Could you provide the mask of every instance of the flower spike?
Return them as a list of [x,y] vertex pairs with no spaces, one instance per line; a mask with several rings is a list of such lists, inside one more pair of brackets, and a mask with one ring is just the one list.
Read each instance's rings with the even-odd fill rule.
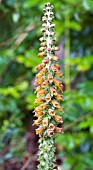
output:
[[43,57],[42,62],[42,63],[35,68],[39,71],[36,77],[35,83],[37,84],[37,87],[35,91],[37,94],[37,98],[34,102],[39,105],[34,109],[35,115],[38,118],[34,121],[34,125],[39,126],[36,130],[36,134],[39,134],[40,139],[39,140],[40,145],[39,146],[40,151],[39,154],[39,160],[40,164],[38,166],[38,170],[45,170],[43,169],[50,170],[55,170],[59,168],[55,165],[55,155],[54,157],[55,151],[55,147],[54,145],[55,141],[55,137],[57,133],[62,133],[62,127],[57,127],[63,123],[62,117],[58,115],[58,112],[63,112],[63,108],[60,105],[60,101],[62,101],[63,100],[62,91],[63,88],[61,80],[58,79],[62,77],[62,73],[58,70],[60,70],[60,67],[58,63],[59,59],[59,57],[55,55],[55,51],[57,51],[61,49],[54,44],[56,44],[56,40],[55,35],[56,34],[55,29],[55,24],[52,23],[54,17],[54,13],[52,11],[53,7],[49,2],[44,5],[44,10],[43,8],[44,15],[42,18],[42,27],[41,31],[44,35],[39,39],[41,42],[39,50],[40,52],[37,57]]

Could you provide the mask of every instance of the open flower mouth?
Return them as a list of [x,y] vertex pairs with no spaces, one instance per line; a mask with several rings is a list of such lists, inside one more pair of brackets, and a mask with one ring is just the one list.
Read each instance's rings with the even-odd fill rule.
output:
[[48,110],[48,111],[51,116],[54,116],[55,115],[55,111],[51,109]]

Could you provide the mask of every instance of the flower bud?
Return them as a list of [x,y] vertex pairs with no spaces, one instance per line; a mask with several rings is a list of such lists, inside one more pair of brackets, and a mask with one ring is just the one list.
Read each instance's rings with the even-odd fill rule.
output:
[[[43,23],[42,26],[45,27],[47,26],[46,23]],[[42,38],[42,37],[41,36],[41,38]],[[41,41],[41,40],[40,39],[40,41]]]
[[47,2],[47,6],[51,6],[50,2]]
[[51,50],[50,46],[49,48],[48,46],[47,51],[49,51],[50,53]]
[[39,50],[41,53],[44,49],[45,51],[45,47],[40,47]]
[[46,9],[44,7],[43,12],[46,12]]
[[45,57],[43,61],[43,63],[47,64],[49,62],[49,58]]
[[42,37],[39,39],[41,42],[46,40],[45,39],[44,37],[43,37]]
[[43,28],[42,27],[41,32],[45,32],[46,30],[47,29]]
[[42,69],[44,65],[44,63],[42,63],[36,66],[37,71],[38,70]]
[[53,36],[57,33],[55,32],[51,32],[50,35]]
[[53,60],[58,61],[59,61],[59,57],[57,56],[53,56]]
[[42,57],[46,55],[46,53],[44,52],[42,52],[38,54],[38,57]]
[[55,24],[51,24],[50,27],[50,28],[54,28],[55,26]]
[[54,49],[55,51],[59,51],[61,49],[59,47],[55,47]]
[[43,48],[44,47],[46,46],[46,43],[44,42],[40,44]]

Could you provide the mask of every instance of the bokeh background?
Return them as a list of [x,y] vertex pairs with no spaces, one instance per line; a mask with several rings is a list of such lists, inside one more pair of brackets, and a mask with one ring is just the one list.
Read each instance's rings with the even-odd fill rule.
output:
[[[42,34],[41,34],[40,30],[42,22],[41,21],[43,5],[48,1],[44,0],[0,0],[0,170],[36,170],[38,146],[38,136],[35,135],[35,127],[32,126],[33,122],[33,110],[35,106],[34,102],[35,98],[34,88],[34,81],[36,73],[37,72],[35,66],[43,60],[37,57],[40,44],[39,39]],[[54,22],[56,25],[56,35],[58,39],[57,43],[61,49],[58,55],[60,58],[60,64],[64,75],[64,79],[62,79],[64,87],[64,102],[62,102],[65,112],[63,115],[64,125],[63,124],[64,134],[57,135],[56,142],[57,151],[56,155],[60,170],[93,170],[93,68],[93,0],[49,0],[54,6],[55,17]]]

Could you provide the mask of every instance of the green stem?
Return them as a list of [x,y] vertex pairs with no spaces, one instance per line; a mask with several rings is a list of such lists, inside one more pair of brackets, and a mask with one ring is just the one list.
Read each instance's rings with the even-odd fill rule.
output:
[[69,17],[67,14],[65,17],[65,82],[66,90],[70,91],[70,69],[69,65],[70,51],[70,31],[68,27],[70,20],[69,22]]

